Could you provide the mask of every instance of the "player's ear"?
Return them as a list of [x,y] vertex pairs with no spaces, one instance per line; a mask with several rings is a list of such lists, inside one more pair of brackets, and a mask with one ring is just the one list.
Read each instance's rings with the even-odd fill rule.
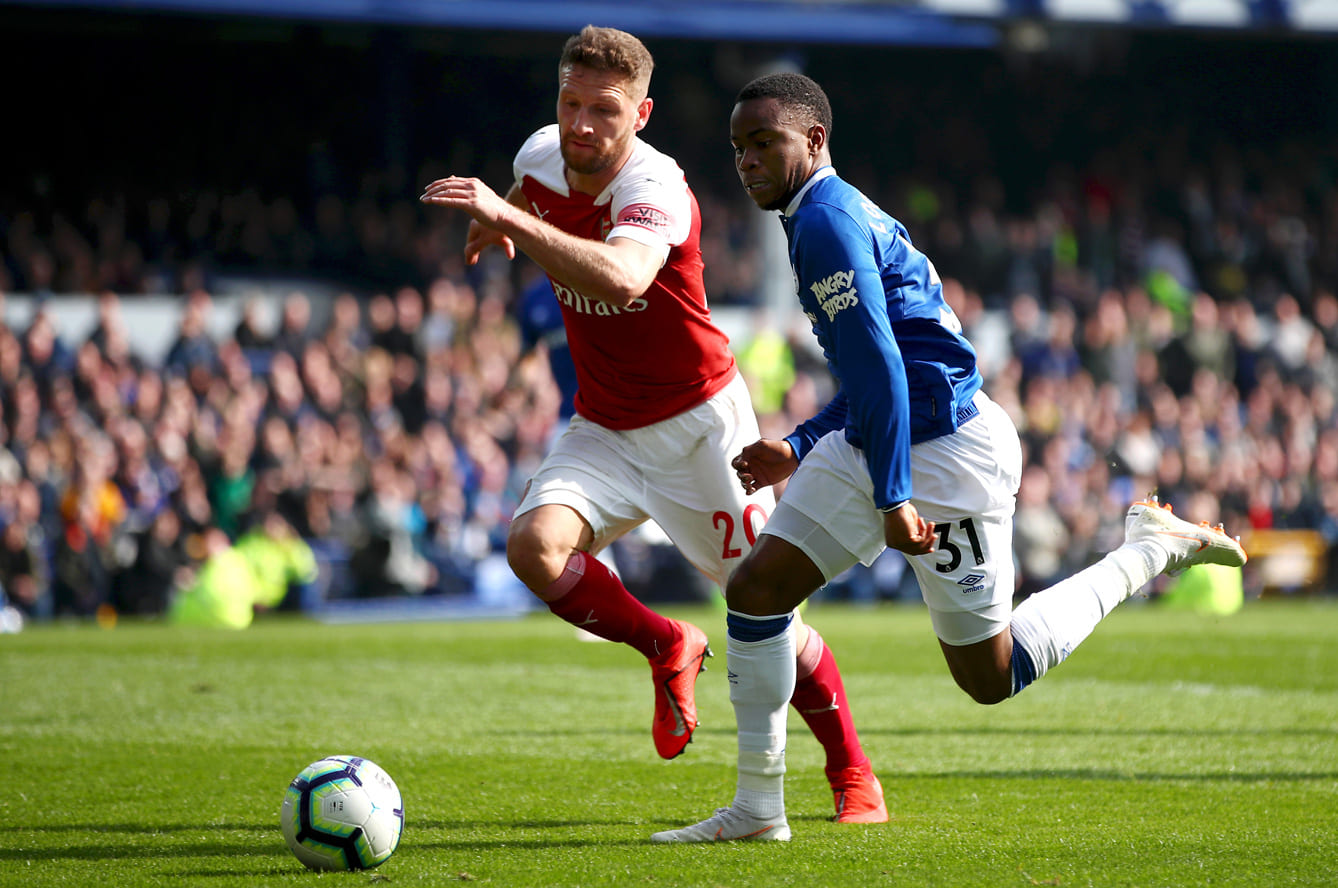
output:
[[819,154],[826,145],[827,139],[827,132],[825,128],[822,124],[816,123],[811,125],[808,131],[808,139],[810,152],[813,156]]
[[638,104],[636,121],[633,128],[637,131],[640,131],[647,125],[651,111],[653,107],[653,99],[647,97]]

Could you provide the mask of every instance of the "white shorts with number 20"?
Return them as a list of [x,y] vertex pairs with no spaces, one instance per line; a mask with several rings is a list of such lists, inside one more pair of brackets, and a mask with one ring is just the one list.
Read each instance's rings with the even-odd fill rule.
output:
[[729,461],[760,436],[745,380],[739,373],[725,388],[704,403],[675,417],[639,429],[616,431],[575,416],[536,473],[515,513],[519,515],[545,504],[565,504],[583,517],[594,531],[593,554],[648,519],[655,521],[689,562],[723,589],[733,570],[752,547],[775,502],[770,492],[748,498],[740,488]]
[[[966,645],[987,639],[1008,628],[1011,618],[1014,577],[1012,523],[1021,472],[1021,449],[1015,426],[1005,411],[980,391],[973,401],[979,411],[954,433],[911,447],[912,501],[921,516],[934,526],[936,550],[928,555],[909,557],[938,637],[950,645]],[[840,430],[828,434],[814,446],[791,478],[764,531],[801,548],[829,581],[859,561],[868,566],[885,550],[883,517],[873,503],[871,480],[863,451],[849,444]]]

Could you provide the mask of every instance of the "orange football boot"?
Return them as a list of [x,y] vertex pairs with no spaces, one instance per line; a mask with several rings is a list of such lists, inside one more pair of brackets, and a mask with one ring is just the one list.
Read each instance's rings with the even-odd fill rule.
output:
[[650,661],[655,689],[655,708],[652,733],[657,752],[664,759],[673,759],[683,752],[698,724],[695,700],[695,684],[699,673],[705,670],[704,659],[712,655],[706,635],[696,625],[676,620],[672,621],[681,631],[680,639],[666,652]]
[[831,782],[834,794],[835,816],[831,819],[840,823],[886,823],[889,818],[882,787],[876,776],[869,769],[856,767],[841,771]]

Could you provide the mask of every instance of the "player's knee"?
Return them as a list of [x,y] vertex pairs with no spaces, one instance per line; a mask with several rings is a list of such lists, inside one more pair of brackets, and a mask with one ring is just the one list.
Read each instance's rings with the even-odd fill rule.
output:
[[517,578],[536,594],[540,593],[560,577],[571,554],[571,549],[552,546],[543,537],[528,530],[519,528],[514,525],[508,535],[506,551],[508,564]]
[[779,613],[772,594],[773,587],[765,581],[745,558],[730,577],[726,586],[725,595],[727,605],[730,609],[741,613],[758,616],[765,616]]
[[985,705],[994,705],[1002,702],[1011,696],[1011,676],[1006,677],[992,674],[983,676],[959,675],[955,676],[958,685],[964,691],[976,702]]

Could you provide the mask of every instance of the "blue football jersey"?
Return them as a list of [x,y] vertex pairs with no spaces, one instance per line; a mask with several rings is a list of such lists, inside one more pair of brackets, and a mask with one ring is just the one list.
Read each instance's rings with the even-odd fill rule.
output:
[[961,323],[944,300],[937,272],[928,258],[913,246],[904,226],[836,174],[830,166],[817,171],[794,198],[783,218],[799,299],[839,387],[835,398],[816,416],[801,424],[788,438],[800,460],[822,436],[843,427],[847,440],[864,451],[873,482],[874,503],[882,509],[912,498],[909,446],[951,433],[973,413],[972,398],[982,385],[973,348],[961,333]]
[[561,392],[560,418],[567,421],[575,414],[574,402],[577,386],[575,367],[568,342],[560,306],[548,277],[540,276],[521,293],[518,319],[524,347],[527,352],[542,342],[546,345],[552,375]]

